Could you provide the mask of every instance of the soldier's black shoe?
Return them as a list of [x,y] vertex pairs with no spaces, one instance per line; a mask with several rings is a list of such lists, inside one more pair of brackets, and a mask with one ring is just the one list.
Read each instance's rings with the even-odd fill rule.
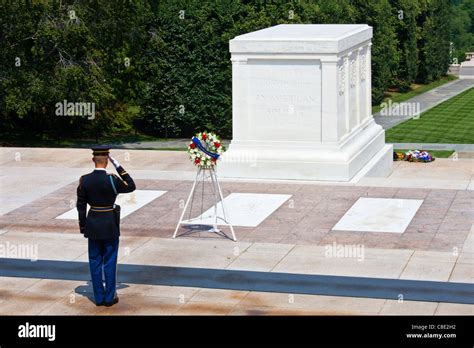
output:
[[101,303],[96,303],[96,306],[104,306],[105,304],[105,302],[99,302]]
[[114,302],[105,302],[104,304],[106,307],[110,307],[119,302],[119,298],[117,297],[112,301]]

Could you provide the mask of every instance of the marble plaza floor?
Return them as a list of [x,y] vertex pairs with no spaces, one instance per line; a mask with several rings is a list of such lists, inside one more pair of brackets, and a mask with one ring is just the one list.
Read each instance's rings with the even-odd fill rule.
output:
[[[0,253],[0,314],[335,314],[474,314],[474,304],[467,298],[474,293],[474,159],[440,159],[428,164],[396,162],[389,178],[364,178],[348,183],[325,183],[222,180],[221,185],[238,241],[232,242],[201,229],[176,239],[171,238],[195,176],[195,169],[189,162],[185,152],[133,150],[118,150],[113,154],[136,180],[138,192],[120,198],[127,213],[123,218],[119,265],[119,304],[111,308],[95,307],[90,300],[91,290],[88,280],[86,240],[79,234],[73,211],[78,177],[91,170],[90,151],[85,149],[44,149],[0,148]],[[213,207],[212,201],[207,195],[192,215],[197,216]],[[307,288],[295,286],[294,275],[300,275]],[[422,295],[429,288],[440,293],[431,298]],[[368,286],[358,290],[351,283],[359,282]],[[343,291],[335,285],[340,281],[344,282]],[[377,290],[370,290],[373,283],[378,285]],[[182,227],[180,234],[189,231]]]

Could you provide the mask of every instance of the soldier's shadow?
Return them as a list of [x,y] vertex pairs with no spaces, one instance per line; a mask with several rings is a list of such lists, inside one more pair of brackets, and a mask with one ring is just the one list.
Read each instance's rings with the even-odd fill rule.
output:
[[[87,298],[90,301],[95,304],[95,302],[93,292],[92,282],[90,281],[91,280],[87,281],[86,285],[82,285],[78,286],[74,289],[75,293],[82,296]],[[116,289],[118,290],[126,288],[130,286],[123,283],[117,283]]]

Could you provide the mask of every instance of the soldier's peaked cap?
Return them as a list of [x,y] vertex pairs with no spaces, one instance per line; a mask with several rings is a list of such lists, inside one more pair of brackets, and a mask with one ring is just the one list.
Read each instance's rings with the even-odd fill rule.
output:
[[108,156],[111,147],[106,145],[98,145],[91,147],[91,148],[93,152],[93,156]]

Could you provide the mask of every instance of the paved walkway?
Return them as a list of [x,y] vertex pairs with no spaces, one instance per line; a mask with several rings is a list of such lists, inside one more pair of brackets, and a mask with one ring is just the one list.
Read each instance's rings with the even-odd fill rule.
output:
[[[468,190],[428,189],[411,188],[356,186],[340,186],[297,184],[273,184],[221,182],[224,198],[233,193],[282,194],[292,195],[290,199],[279,207],[255,227],[238,227],[236,233],[239,241],[250,243],[269,243],[325,246],[334,242],[346,244],[362,244],[366,247],[389,249],[405,249],[449,252],[454,248],[461,250],[474,221],[473,203],[474,199],[474,191]],[[181,212],[180,203],[184,202],[192,185],[192,181],[158,180],[135,179],[139,190],[162,190],[166,193],[122,219],[122,226],[128,236],[171,238]],[[44,231],[77,234],[77,220],[55,219],[75,206],[77,182],[73,183],[0,216],[0,228],[7,231],[27,232]],[[366,198],[407,199],[424,200],[404,233],[394,233],[335,230],[331,230],[346,213],[361,197]],[[200,205],[203,204],[203,212],[212,207],[212,195],[208,195],[193,206],[192,217],[200,215]],[[204,229],[182,239],[206,238],[215,239],[215,235],[207,233]],[[148,250],[155,259],[160,259],[160,250]],[[183,227],[179,233],[187,231]],[[145,263],[151,259],[142,259]],[[127,169],[130,174],[134,171]]]
[[0,314],[5,315],[19,314],[28,315],[228,315],[474,315],[474,305],[452,303],[415,301],[393,299],[393,300],[366,298],[278,293],[183,287],[173,287],[156,285],[119,283],[120,303],[112,307],[97,307],[91,303],[92,294],[90,284],[84,281],[74,281],[7,277],[0,277],[0,285],[2,289],[2,299],[0,299]]
[[[87,242],[77,231],[77,221],[55,219],[74,206],[78,177],[91,170],[90,149],[0,148],[0,245],[3,259],[21,258],[21,248],[36,247],[38,263],[22,260],[14,270],[0,261],[0,314],[278,314],[426,314],[474,314],[474,305],[453,301],[458,283],[461,291],[472,289],[474,256],[474,190],[474,161],[442,159],[429,163],[396,162],[391,176],[387,178],[362,178],[359,182],[347,184],[320,182],[222,180],[222,188],[226,197],[231,193],[288,194],[292,198],[277,209],[256,227],[236,227],[238,242],[225,240],[203,231],[175,239],[170,239],[180,214],[181,202],[187,197],[196,169],[189,161],[185,152],[173,151],[117,150],[113,154],[134,177],[140,190],[164,190],[165,194],[123,218],[119,262],[119,305],[109,308],[96,307],[91,301],[91,287],[81,270],[87,260]],[[347,288],[347,292],[341,296],[340,289],[324,294],[306,294],[287,288],[269,290],[247,282],[246,287],[221,288],[225,281],[210,287],[204,286],[202,277],[194,278],[200,271],[212,276],[212,270],[238,285],[254,272],[264,272],[269,279],[278,274],[315,280],[327,275],[336,281],[343,277],[370,278],[363,280],[376,284],[382,279],[392,279],[403,288],[410,281],[432,281],[449,290],[451,297],[425,298],[413,296],[412,288],[395,296],[393,292],[380,298],[366,289]],[[423,201],[404,233],[393,233],[331,230],[358,199],[369,198],[414,199]],[[363,254],[328,255],[326,251],[341,247],[363,247]],[[147,269],[159,270],[169,275],[159,282],[149,272],[135,273]],[[56,259],[55,267],[38,267]],[[78,270],[75,280],[70,267]]]
[[[439,87],[405,101],[402,103],[419,103],[420,109],[420,114],[435,106],[470,88],[474,87],[474,79],[459,79],[443,85]],[[382,116],[380,112],[374,114],[375,122],[381,125],[385,129],[389,129],[402,122],[413,117],[413,114],[402,114],[399,116]],[[388,114],[389,115],[394,115],[393,106]]]
[[[395,299],[402,292],[405,300],[474,304],[474,284],[455,282],[400,279],[391,279],[372,277],[362,277],[316,274],[309,274],[228,269],[223,269],[150,265],[141,265],[121,263],[119,281],[128,284],[140,284],[190,287],[212,289],[221,289],[245,291],[273,292],[293,294],[300,294],[342,296],[369,298]],[[32,263],[29,259],[0,258],[0,276],[46,279],[67,280],[82,280],[86,282],[90,279],[89,266],[87,261],[36,260]],[[287,255],[283,257],[282,262],[291,256]],[[314,250],[317,254],[322,250]],[[411,263],[405,267],[413,267]],[[300,249],[299,254],[304,257]],[[364,262],[361,258],[358,262]]]
[[[208,314],[235,315],[257,314],[298,315],[372,315],[381,314],[430,315],[435,314],[474,315],[474,307],[466,296],[472,293],[474,230],[470,235],[463,248],[456,254],[449,252],[418,251],[406,249],[397,250],[365,248],[364,260],[348,257],[326,257],[326,247],[288,244],[235,242],[212,239],[178,239],[122,236],[121,241],[118,272],[120,304],[111,308],[98,308],[92,302],[92,291],[87,272],[87,243],[79,234],[40,232],[12,232],[0,235],[0,243],[12,245],[38,244],[38,261],[21,260],[12,267],[2,267],[13,260],[0,260],[0,314],[52,315],[91,314],[119,314],[204,315]],[[320,281],[328,274],[328,280],[311,289],[295,289],[295,281],[287,283],[283,275],[299,278],[299,282]],[[256,272],[264,272],[260,280],[248,281]],[[271,290],[264,286],[269,280],[274,280]],[[364,277],[357,287],[356,277]],[[433,286],[426,292],[427,281]],[[386,287],[391,282],[397,285]],[[351,283],[347,277],[353,277]],[[319,292],[327,295],[315,295]]]

